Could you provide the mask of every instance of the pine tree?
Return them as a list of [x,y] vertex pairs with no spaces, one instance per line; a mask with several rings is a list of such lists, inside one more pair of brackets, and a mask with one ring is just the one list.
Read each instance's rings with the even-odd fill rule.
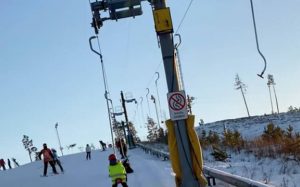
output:
[[201,135],[202,140],[206,139],[206,132],[203,128]]
[[270,141],[275,142],[273,143],[278,143],[283,139],[284,131],[285,130],[283,130],[279,127],[277,126],[276,128],[275,125],[272,123],[271,123],[266,126],[264,130],[264,134],[262,136],[263,140]]
[[212,146],[213,150],[214,151],[210,154],[213,156],[214,156],[215,160],[218,161],[225,161],[228,157],[228,153],[227,155],[226,151],[221,150],[220,148],[216,146]]
[[158,136],[158,129],[156,125],[156,124],[152,118],[148,117],[147,120],[147,125],[146,123],[148,131],[147,139],[151,142],[153,142],[157,140]]
[[236,90],[241,90],[241,91],[243,98],[247,111],[248,117],[250,117],[250,115],[248,107],[245,96],[246,89],[246,85],[242,82],[238,74],[237,73],[235,79],[235,83],[234,85]]
[[140,139],[137,135],[137,132],[133,123],[131,122],[129,122],[128,126],[129,124],[129,128],[134,139],[134,140],[138,142]]
[[115,122],[114,120],[112,127],[113,125],[113,131],[115,135],[116,138],[120,138],[124,137],[124,132],[123,132],[121,123],[115,120]]
[[160,143],[166,143],[166,139],[167,137],[163,129],[164,128],[158,128],[157,132],[158,136],[157,142],[158,141]]
[[289,125],[286,132],[286,138],[290,138],[291,139],[292,138],[293,128],[291,125]]
[[223,141],[224,145],[229,147],[240,152],[240,150],[244,144],[244,141],[239,131],[235,130],[235,131],[228,130],[228,131],[224,133],[224,139]]
[[219,135],[215,132],[209,131],[209,133],[207,137],[208,138],[206,138],[208,143],[214,145],[218,145],[220,143],[220,139]]
[[231,130],[230,129],[228,130],[225,132],[224,131],[224,136],[223,143],[225,146],[232,147],[233,142],[232,144],[234,137],[233,139],[233,134]]

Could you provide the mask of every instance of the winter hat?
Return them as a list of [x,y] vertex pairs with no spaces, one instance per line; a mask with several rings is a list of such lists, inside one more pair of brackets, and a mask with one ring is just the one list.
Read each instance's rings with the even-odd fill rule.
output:
[[110,154],[108,159],[109,161],[116,160],[116,158],[115,154],[111,154],[111,156]]

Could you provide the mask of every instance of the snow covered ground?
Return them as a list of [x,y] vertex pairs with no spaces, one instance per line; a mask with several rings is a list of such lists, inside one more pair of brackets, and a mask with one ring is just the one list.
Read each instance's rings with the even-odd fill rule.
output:
[[[295,161],[291,160],[276,159],[266,158],[259,159],[252,154],[243,152],[242,150],[240,154],[233,153],[229,153],[231,158],[224,162],[219,161],[215,161],[211,154],[212,150],[207,149],[203,151],[204,163],[205,166],[216,169],[235,175],[247,178],[264,183],[266,183],[271,186],[280,187],[300,187],[300,164]],[[168,152],[167,146],[162,144],[152,144],[151,146],[155,147],[155,149],[160,149],[166,152]],[[231,185],[229,185],[217,180],[217,186],[222,186],[227,187]]]
[[[230,153],[231,157],[227,163],[215,161],[210,154],[211,150],[204,150],[203,157],[204,155],[204,163],[206,166],[221,170],[226,172],[244,177],[259,181],[267,182],[275,186],[282,187],[300,187],[300,163],[292,160],[276,159],[265,158],[263,159],[259,159],[250,154],[242,152],[241,154]],[[222,136],[224,131],[224,125],[227,129],[238,130],[245,139],[250,140],[261,135],[268,124],[271,123],[285,130],[291,125],[295,132],[300,132],[300,113],[282,113],[278,115],[255,116],[248,118],[244,118],[224,120],[211,123],[208,123],[196,128],[198,135],[201,136],[201,131],[205,130],[207,134],[210,130],[216,132]]]
[[263,182],[278,187],[300,187],[300,164],[296,162],[291,160],[289,161],[285,161],[281,159],[273,159],[267,158],[259,159],[250,154],[243,153],[237,154],[231,153],[231,157],[228,162],[215,161],[211,155],[210,156],[210,151],[206,150],[203,155],[204,157],[204,164],[209,167],[227,172],[236,175],[251,179],[257,181]]
[[196,127],[196,132],[197,130],[198,135],[201,135],[201,131],[204,130],[208,133],[210,130],[214,132],[216,132],[220,135],[222,135],[224,131],[224,127],[231,130],[238,130],[244,138],[249,140],[261,135],[264,129],[268,124],[272,122],[274,125],[278,126],[283,129],[286,130],[290,124],[294,128],[294,132],[300,132],[300,112],[296,113],[281,113],[278,115],[253,116],[249,118],[245,118],[231,119],[225,120],[209,123]]
[[[98,150],[92,152],[92,160],[86,161],[84,153],[69,155],[63,157],[60,159],[65,170],[64,174],[51,176],[51,167],[48,168],[49,177],[41,177],[43,170],[43,165],[42,161],[38,161],[21,166],[21,167],[10,170],[0,171],[0,187],[41,187],[39,186],[47,187],[82,187],[86,186],[93,187],[106,187],[111,186],[111,181],[108,175],[108,155],[113,151],[109,150],[103,152]],[[132,149],[134,150],[129,150],[130,160],[134,173],[128,175],[128,185],[134,187],[170,187],[175,186],[173,173],[169,162],[164,162],[144,153],[139,149]]]
[[[45,187],[70,187],[81,187],[87,185],[90,187],[110,186],[111,182],[108,176],[108,156],[111,152],[111,150],[103,152],[98,150],[92,152],[92,160],[89,161],[85,160],[85,154],[83,153],[68,155],[61,158],[62,163],[65,170],[65,174],[56,175],[52,176],[51,172],[51,168],[48,168],[49,177],[40,177],[43,170],[43,165],[42,161],[36,161],[11,170],[4,171],[0,171],[0,187],[38,187],[42,185]],[[300,166],[292,162],[284,162],[280,160],[266,159],[257,160],[254,156],[245,153],[237,155],[233,154],[229,162],[218,162],[214,160],[208,151],[204,151],[205,164],[206,166],[224,171],[233,174],[259,181],[269,180],[269,184],[280,187],[295,187],[300,186]],[[166,161],[162,161],[151,155],[145,153],[141,150],[137,148],[130,151],[130,160],[134,173],[128,175],[128,186],[155,187],[175,187],[174,179],[174,175],[171,168],[170,162]],[[217,181],[217,186],[231,186]]]
[[[110,150],[102,152],[98,150],[92,152],[92,160],[89,161],[85,160],[85,154],[83,153],[68,155],[61,158],[62,163],[65,170],[64,174],[46,177],[40,177],[43,169],[43,162],[39,161],[21,166],[21,167],[5,171],[0,171],[0,187],[37,187],[41,186],[48,187],[70,187],[81,187],[85,186],[94,187],[111,186],[111,182],[108,176],[108,156],[112,151]],[[259,181],[267,181],[268,183],[277,187],[300,187],[300,165],[294,161],[285,161],[281,159],[272,159],[268,158],[262,159],[258,159],[251,154],[243,153],[239,154],[231,153],[231,159],[227,162],[216,162],[210,154],[210,149],[203,152],[204,158],[204,165],[233,174]],[[134,173],[128,175],[128,182],[129,186],[138,187],[175,187],[174,178],[170,162],[166,161],[162,161],[150,155],[146,154],[140,149],[129,150],[130,160]],[[223,125],[226,124],[227,128],[239,130],[243,136],[249,139],[258,136],[262,133],[265,126],[270,122],[280,126],[281,128],[286,129],[288,125],[292,125],[295,132],[300,132],[300,113],[296,114],[282,114],[278,116],[258,116],[242,119],[226,120],[208,124],[201,127],[197,128],[198,133],[201,133],[201,128],[205,128],[206,131],[211,130],[221,133],[223,132]],[[167,151],[166,145],[152,145],[159,149]],[[218,182],[216,186],[229,186]],[[48,172],[52,170],[49,166]]]
[[[206,166],[251,179],[262,182],[266,182],[277,187],[300,187],[300,163],[293,160],[285,160],[280,158],[276,159],[267,158],[257,159],[254,155],[241,152],[241,154],[229,153],[232,157],[226,162],[215,161],[211,154],[212,150],[208,149],[203,151],[204,163]],[[263,132],[265,127],[271,122],[283,129],[287,129],[290,124],[294,128],[294,132],[300,132],[300,113],[281,113],[283,114],[275,115],[255,116],[248,118],[244,118],[224,120],[211,123],[208,123],[196,128],[198,135],[201,136],[201,131],[205,130],[207,134],[210,130],[216,132],[222,136],[224,131],[224,125],[226,125],[227,129],[238,130],[244,138],[250,140],[261,135]],[[156,149],[160,149],[164,151],[168,151],[167,145],[159,144],[153,145]]]

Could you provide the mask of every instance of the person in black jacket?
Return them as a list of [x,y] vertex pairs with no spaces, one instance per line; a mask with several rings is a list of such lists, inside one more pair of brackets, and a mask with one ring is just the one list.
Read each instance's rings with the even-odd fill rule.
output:
[[12,169],[10,159],[7,159],[7,164],[8,162],[9,169]]
[[121,139],[120,144],[120,149],[121,159],[127,158],[127,147],[125,141],[124,143],[124,139]]
[[14,167],[19,167],[19,164],[15,158],[12,158],[13,164],[14,162]]
[[99,141],[102,148],[102,151],[105,151],[106,149],[106,144],[101,140]]

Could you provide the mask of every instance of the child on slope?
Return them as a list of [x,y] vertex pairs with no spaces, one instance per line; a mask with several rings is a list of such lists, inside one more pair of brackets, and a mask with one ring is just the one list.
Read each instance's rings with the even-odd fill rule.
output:
[[117,184],[122,184],[123,187],[128,187],[127,182],[126,184],[127,178],[127,176],[126,171],[122,163],[115,158],[117,157],[113,154],[112,154],[110,155],[109,156],[109,176],[111,177],[112,183],[112,187],[116,187],[119,185]]

